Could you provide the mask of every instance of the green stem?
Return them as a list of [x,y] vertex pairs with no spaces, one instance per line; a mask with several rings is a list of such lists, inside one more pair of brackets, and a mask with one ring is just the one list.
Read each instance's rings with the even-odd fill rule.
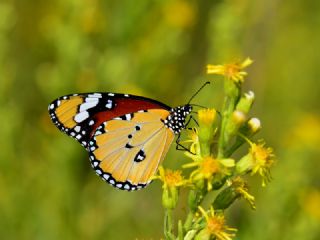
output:
[[178,240],[183,240],[183,236],[184,234],[182,222],[180,219],[178,222]]
[[187,216],[186,220],[184,224],[184,228],[185,232],[188,232],[191,228],[193,219],[194,215],[193,217],[194,213],[191,211],[190,210]]
[[166,209],[165,211],[165,215],[164,230],[164,234],[167,240],[174,240],[175,238],[175,237],[172,232],[173,228],[172,215],[172,209]]
[[225,79],[225,84],[224,88],[226,93],[226,96],[224,100],[222,111],[222,118],[220,131],[220,135],[218,141],[218,158],[224,158],[225,156],[226,146],[228,145],[230,138],[226,131],[226,127],[229,121],[234,110],[239,97],[239,87],[233,82],[231,80]]
[[226,151],[225,156],[227,158],[228,158],[241,146],[242,146],[245,141],[242,139],[241,140],[237,140],[235,144],[229,149]]
[[222,119],[220,131],[220,134],[218,142],[218,158],[223,158],[224,154],[225,142],[225,127],[227,122],[230,104],[229,105],[230,100],[228,96],[226,96],[224,102],[223,106]]

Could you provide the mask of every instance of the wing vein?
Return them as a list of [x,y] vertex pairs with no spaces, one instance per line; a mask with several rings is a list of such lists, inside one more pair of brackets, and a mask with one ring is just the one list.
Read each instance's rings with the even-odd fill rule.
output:
[[[160,161],[158,160],[162,158],[161,157],[163,153],[164,149],[166,145],[166,141],[165,144],[164,144],[162,149],[162,153],[161,153],[159,158],[157,161],[157,164],[155,168],[153,169],[157,169]],[[152,156],[154,156],[156,153],[158,149],[161,145],[164,142],[158,141],[161,143],[156,147],[158,148],[154,148],[154,150],[151,155]],[[151,169],[149,167],[150,162],[148,165],[146,163],[145,169],[144,169],[142,174],[140,175],[143,176],[146,174],[147,169]],[[167,133],[165,130],[166,137],[165,138],[167,142]],[[151,159],[154,157],[150,158],[152,157],[149,158]]]

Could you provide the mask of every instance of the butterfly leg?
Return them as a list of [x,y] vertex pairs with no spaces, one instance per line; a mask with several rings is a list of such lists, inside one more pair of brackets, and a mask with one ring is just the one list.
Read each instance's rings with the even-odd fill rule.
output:
[[186,151],[194,155],[196,154],[192,152],[186,147],[181,144],[180,141],[181,134],[179,133],[177,138],[176,141],[176,150],[182,151]]
[[[196,119],[194,118],[193,117],[191,114],[185,125],[185,129],[190,123],[192,119],[198,127],[199,125]],[[190,130],[193,128],[186,128]]]

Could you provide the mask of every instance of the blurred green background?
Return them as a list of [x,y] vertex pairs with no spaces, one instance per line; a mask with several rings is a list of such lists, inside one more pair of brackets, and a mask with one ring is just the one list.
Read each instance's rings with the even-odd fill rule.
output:
[[[269,145],[274,147],[278,161],[273,173],[273,181],[265,188],[260,187],[260,178],[251,180],[252,192],[257,197],[257,211],[252,211],[244,201],[237,202],[228,212],[228,224],[238,228],[237,239],[320,239],[320,115],[319,110],[320,80],[320,2],[315,0],[270,0],[266,1],[232,0],[211,0],[191,1],[183,0],[119,1],[85,0],[36,1],[1,0],[0,5],[0,228],[0,239],[160,239],[162,235],[163,212],[161,206],[161,188],[158,182],[152,184],[145,190],[132,193],[117,191],[99,179],[91,169],[86,151],[75,141],[59,132],[51,122],[47,113],[47,104],[61,95],[80,92],[103,91],[130,93],[153,98],[172,106],[185,103],[194,92],[207,80],[215,81],[198,95],[194,102],[219,109],[223,97],[221,77],[205,76],[206,63],[218,64],[251,57],[255,62],[248,70],[249,75],[244,86],[244,90],[253,90],[256,94],[256,101],[251,115],[261,118],[263,128],[258,137],[264,137]],[[186,158],[172,146],[164,164],[173,166],[181,164]]]

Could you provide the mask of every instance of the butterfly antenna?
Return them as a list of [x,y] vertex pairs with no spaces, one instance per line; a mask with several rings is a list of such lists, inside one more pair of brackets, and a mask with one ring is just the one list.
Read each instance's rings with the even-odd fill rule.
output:
[[208,81],[204,83],[198,90],[198,91],[194,94],[193,95],[188,102],[189,105],[190,103],[195,96],[207,85],[211,83]]
[[189,105],[198,107],[203,108],[208,108],[206,107],[201,105],[195,104],[189,104]]

